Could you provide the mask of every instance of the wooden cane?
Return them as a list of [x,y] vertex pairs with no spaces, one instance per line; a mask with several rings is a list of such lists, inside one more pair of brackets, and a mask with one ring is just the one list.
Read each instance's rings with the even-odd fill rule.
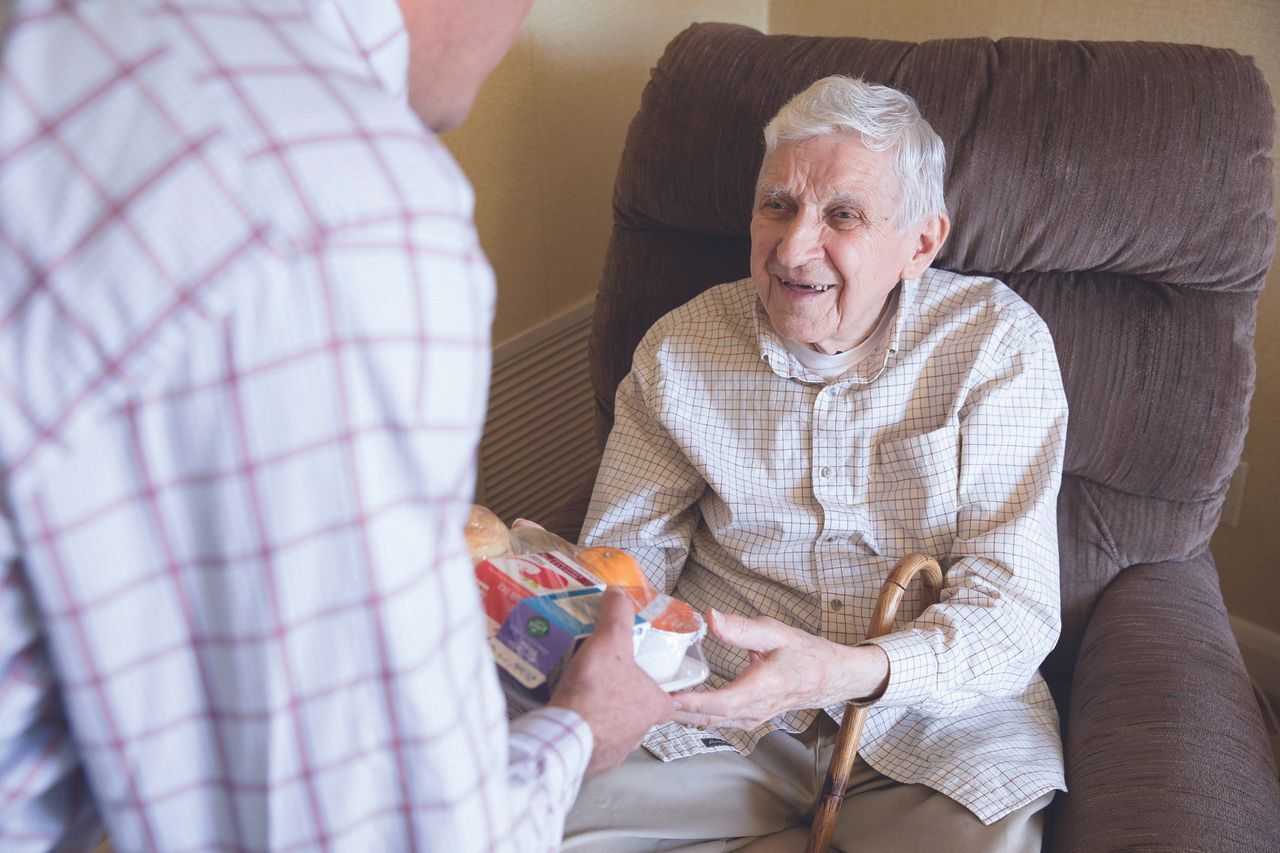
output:
[[[824,853],[829,846],[838,813],[855,759],[868,709],[850,702],[846,707],[826,781],[816,806],[805,853]],[[879,637],[891,631],[895,615],[908,586],[917,573],[922,572],[926,606],[937,602],[943,583],[941,568],[935,559],[920,554],[910,554],[900,560],[883,586],[873,614],[867,638]]]

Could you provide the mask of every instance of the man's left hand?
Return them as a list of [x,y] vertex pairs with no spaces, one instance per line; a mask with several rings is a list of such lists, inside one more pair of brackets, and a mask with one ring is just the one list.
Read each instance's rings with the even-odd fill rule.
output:
[[879,696],[887,683],[889,668],[887,655],[876,645],[850,647],[836,644],[765,616],[749,618],[709,610],[706,615],[710,634],[723,643],[747,650],[750,663],[733,681],[716,690],[675,694],[675,720],[685,725],[750,730],[777,715],[797,708],[820,708],[852,699]]

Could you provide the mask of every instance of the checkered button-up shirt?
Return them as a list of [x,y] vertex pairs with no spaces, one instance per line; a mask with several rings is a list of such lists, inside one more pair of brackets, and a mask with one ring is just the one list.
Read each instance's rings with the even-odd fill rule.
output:
[[[956,799],[988,823],[1064,784],[1056,708],[1037,667],[1057,640],[1060,624],[1055,503],[1061,474],[1067,411],[1052,341],[1044,324],[1029,306],[999,282],[930,270],[903,285],[894,330],[881,346],[837,381],[826,383],[806,369],[774,334],[749,280],[712,289],[659,321],[643,340],[617,393],[616,418],[601,467],[583,539],[634,552],[655,584],[703,609],[772,617],[844,645],[864,640],[878,595],[895,562],[910,551],[936,555],[947,574],[940,604],[923,610],[917,583],[903,601],[892,633],[877,641],[891,661],[888,688],[870,710],[860,753],[875,769],[899,781],[925,784]],[[718,749],[748,751],[770,730],[804,731],[820,711],[802,708],[779,716],[753,731],[696,732],[672,723],[651,730],[645,746],[665,760]],[[711,687],[721,686],[748,664],[745,652],[707,640]],[[824,709],[839,721],[844,706]]]
[[493,281],[471,222],[472,192],[451,158],[404,104],[408,43],[395,0],[84,0],[31,0],[13,8],[0,59],[0,832],[0,850],[85,849],[106,825],[118,850],[470,850],[554,848],[592,746],[588,726],[568,710],[539,710],[508,728],[462,535],[485,403]]

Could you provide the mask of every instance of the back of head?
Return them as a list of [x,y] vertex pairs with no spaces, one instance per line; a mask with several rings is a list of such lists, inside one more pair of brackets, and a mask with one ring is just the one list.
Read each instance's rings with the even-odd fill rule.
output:
[[878,151],[890,150],[901,193],[895,226],[901,230],[927,218],[946,214],[943,180],[946,162],[944,143],[921,114],[914,99],[888,86],[869,84],[860,79],[834,74],[820,79],[789,100],[768,123],[764,130],[766,152],[772,152],[781,141],[797,141],[840,132],[856,132],[867,149]]

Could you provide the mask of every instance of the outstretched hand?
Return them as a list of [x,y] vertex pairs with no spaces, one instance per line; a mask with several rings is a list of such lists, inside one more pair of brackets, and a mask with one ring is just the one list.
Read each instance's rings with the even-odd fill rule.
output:
[[595,630],[571,659],[548,704],[573,710],[585,719],[593,732],[594,746],[586,773],[588,777],[617,766],[639,745],[644,735],[653,725],[673,719],[674,709],[672,698],[635,662],[632,639],[635,612],[630,597],[618,587],[610,587],[605,592]]
[[888,659],[883,650],[874,645],[851,647],[833,643],[765,616],[750,618],[722,613],[714,609],[706,612],[709,633],[722,643],[747,650],[749,663],[733,681],[716,690],[679,693],[675,697],[675,720],[685,725],[750,730],[779,714],[799,708],[819,708],[856,698],[867,698],[882,693],[888,677]]

